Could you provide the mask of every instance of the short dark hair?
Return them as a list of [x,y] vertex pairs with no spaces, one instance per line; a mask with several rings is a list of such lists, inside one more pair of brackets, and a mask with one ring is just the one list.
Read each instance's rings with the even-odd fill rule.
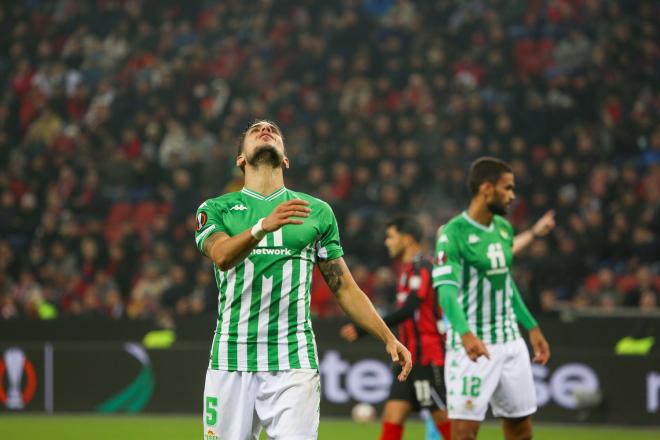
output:
[[[245,138],[250,129],[254,126],[261,123],[267,123],[275,127],[281,137],[284,138],[282,131],[278,124],[270,120],[264,119],[258,119],[251,122],[247,127],[241,134],[238,139],[237,146],[237,157],[241,154],[243,150],[243,146]],[[244,165],[240,168],[244,173]]]
[[468,178],[468,186],[472,194],[475,195],[479,192],[479,189],[484,182],[488,182],[494,184],[499,180],[503,173],[513,173],[511,166],[505,162],[499,159],[491,157],[481,157],[474,161],[471,166]]
[[415,241],[420,242],[423,237],[423,230],[419,222],[412,215],[404,214],[398,214],[393,217],[387,222],[386,227],[394,227],[399,233],[403,234],[407,234],[411,236]]

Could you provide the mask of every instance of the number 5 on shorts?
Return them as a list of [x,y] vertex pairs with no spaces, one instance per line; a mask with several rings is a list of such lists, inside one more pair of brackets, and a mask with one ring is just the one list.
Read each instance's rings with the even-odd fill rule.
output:
[[480,393],[481,378],[475,376],[463,376],[463,382],[462,395],[465,396],[478,397]]
[[217,397],[207,396],[205,404],[206,422],[207,425],[215,425],[217,421],[217,412],[216,408],[218,403]]

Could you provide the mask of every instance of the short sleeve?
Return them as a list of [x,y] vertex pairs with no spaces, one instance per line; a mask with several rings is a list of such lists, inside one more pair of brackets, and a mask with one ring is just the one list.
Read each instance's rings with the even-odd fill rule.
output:
[[436,243],[432,274],[433,284],[434,288],[447,284],[453,285],[459,288],[460,282],[460,261],[458,245],[458,238],[455,229],[451,225],[443,227],[439,232]]
[[216,232],[226,232],[226,230],[222,220],[222,210],[218,209],[211,200],[207,200],[199,206],[196,212],[195,225],[195,240],[198,250],[203,253],[204,245],[205,240],[212,234]]
[[320,234],[319,240],[317,244],[317,254],[320,259],[325,260],[330,260],[338,258],[344,255],[343,249],[340,244],[340,240],[337,222],[335,215],[330,206],[324,203],[322,209],[319,226]]

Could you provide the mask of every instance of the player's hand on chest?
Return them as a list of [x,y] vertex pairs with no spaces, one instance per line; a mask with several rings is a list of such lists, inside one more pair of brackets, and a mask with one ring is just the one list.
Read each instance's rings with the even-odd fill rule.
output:
[[[267,247],[286,248],[298,252],[315,243],[320,235],[320,224],[319,217],[312,211],[309,217],[305,218],[303,224],[297,225],[286,225],[275,231],[268,233],[257,247]],[[229,236],[235,236],[252,227],[260,219],[269,215],[281,201],[250,203],[234,203],[224,212],[223,220]]]

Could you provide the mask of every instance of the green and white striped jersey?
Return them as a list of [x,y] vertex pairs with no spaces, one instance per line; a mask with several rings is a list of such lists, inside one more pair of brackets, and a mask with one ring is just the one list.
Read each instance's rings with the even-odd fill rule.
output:
[[238,192],[229,193],[206,201],[197,209],[197,226],[195,236],[197,247],[202,251],[206,238],[218,231],[234,236],[252,227],[260,218],[268,216],[278,205],[287,200],[300,199],[308,201],[311,212],[302,225],[288,225],[265,236],[242,263],[227,271],[222,271],[214,265],[215,278],[219,291],[218,319],[210,356],[210,368],[231,371],[276,371],[304,368],[318,369],[317,351],[310,316],[310,304],[312,272],[317,259],[335,259],[343,256],[335,215],[327,203],[303,193],[294,192],[283,187],[269,196],[264,196],[245,188]]
[[[496,344],[518,339],[520,335],[513,307],[512,298],[515,287],[511,272],[512,264],[513,228],[505,218],[496,215],[488,228],[479,224],[464,212],[439,229],[436,245],[436,254],[432,276],[435,289],[444,284],[451,284],[458,287],[457,299],[465,315],[471,331],[486,344]],[[449,328],[448,335],[448,343],[455,348],[461,346],[460,335]]]

